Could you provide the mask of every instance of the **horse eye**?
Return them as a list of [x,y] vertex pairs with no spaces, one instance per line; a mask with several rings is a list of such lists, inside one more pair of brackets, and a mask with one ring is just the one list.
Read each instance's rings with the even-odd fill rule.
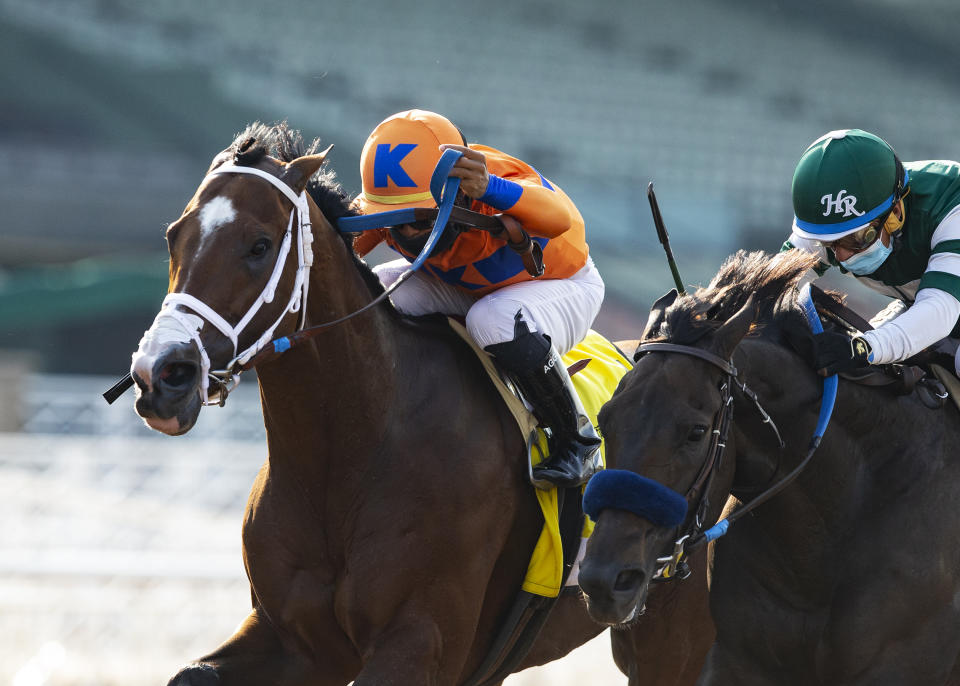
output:
[[688,440],[693,442],[701,440],[707,433],[708,427],[701,425],[697,425],[692,429],[688,435]]
[[271,246],[270,240],[265,238],[261,238],[254,243],[250,250],[250,255],[256,257],[261,257],[267,253]]

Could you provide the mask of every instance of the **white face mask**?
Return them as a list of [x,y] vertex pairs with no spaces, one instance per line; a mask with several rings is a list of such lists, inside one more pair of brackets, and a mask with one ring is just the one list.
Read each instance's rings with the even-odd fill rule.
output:
[[869,275],[876,271],[890,255],[892,251],[893,243],[891,238],[890,245],[884,245],[882,237],[878,237],[869,247],[860,252],[853,255],[847,260],[839,262],[843,267],[852,273],[858,275]]

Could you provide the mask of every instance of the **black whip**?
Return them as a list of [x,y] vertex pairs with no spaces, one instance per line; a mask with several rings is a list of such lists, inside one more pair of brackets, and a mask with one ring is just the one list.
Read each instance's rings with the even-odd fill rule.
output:
[[650,204],[654,223],[659,240],[666,254],[671,272],[678,291],[681,296],[686,294],[669,241],[669,237],[660,211],[653,187],[653,182],[648,182],[647,193],[648,199]]

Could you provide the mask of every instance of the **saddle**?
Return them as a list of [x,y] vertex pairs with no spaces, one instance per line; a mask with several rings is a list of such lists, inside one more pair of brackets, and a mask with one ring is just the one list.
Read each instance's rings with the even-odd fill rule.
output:
[[[960,382],[955,375],[947,370],[953,366],[952,358],[932,350],[926,350],[903,363],[875,365],[842,373],[840,377],[861,385],[882,387],[896,395],[908,395],[915,393],[924,405],[931,409],[939,409],[943,407],[948,396],[952,397],[960,410]],[[811,294],[818,313],[829,323],[850,335],[871,330],[874,326],[832,295],[811,284]],[[949,394],[947,383],[956,389]]]
[[[462,686],[491,686],[499,683],[522,661],[551,612],[554,603],[564,590],[579,594],[578,581],[579,561],[584,554],[586,540],[593,531],[593,521],[583,515],[581,504],[582,487],[567,489],[532,489],[543,513],[544,523],[530,560],[521,588],[486,657],[473,675],[464,682]],[[586,411],[594,423],[601,406],[612,394],[620,379],[632,365],[614,345],[592,330],[575,348],[562,357]],[[448,317],[446,323],[474,352],[518,425],[525,440],[528,458],[528,474],[532,479],[532,467],[546,456],[547,442],[534,417],[515,390],[499,372],[490,355],[480,348],[457,318]]]
[[[556,597],[565,586],[576,586],[578,571],[577,559],[582,556],[585,541],[593,531],[593,522],[585,518],[576,531],[562,532],[560,522],[564,506],[564,497],[557,489],[534,489],[546,523],[533,553],[522,588],[526,592],[550,598]],[[585,338],[562,357],[589,418],[595,425],[598,411],[611,395],[632,364],[613,344],[597,332],[590,330]],[[468,344],[474,352],[512,415],[525,439],[528,462],[528,476],[532,479],[532,468],[547,456],[547,441],[534,416],[508,380],[500,373],[489,354],[479,347],[469,334],[461,321],[454,317],[446,317],[446,325]],[[575,510],[579,514],[579,501],[571,502]]]

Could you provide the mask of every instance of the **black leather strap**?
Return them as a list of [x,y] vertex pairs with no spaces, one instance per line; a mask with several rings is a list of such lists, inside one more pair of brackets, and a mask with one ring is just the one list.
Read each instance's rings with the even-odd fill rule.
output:
[[637,360],[643,353],[656,351],[667,352],[673,352],[700,358],[714,365],[732,377],[737,377],[737,371],[735,367],[731,362],[720,357],[708,351],[692,346],[667,343],[644,343],[639,346],[633,359]]

